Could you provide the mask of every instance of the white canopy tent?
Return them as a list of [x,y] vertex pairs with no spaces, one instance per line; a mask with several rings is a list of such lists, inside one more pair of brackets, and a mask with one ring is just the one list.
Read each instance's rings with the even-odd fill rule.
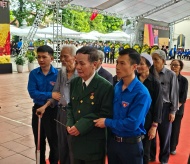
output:
[[119,41],[119,40],[123,41],[124,39],[126,41],[130,39],[130,35],[129,35],[122,31],[114,31],[111,33],[105,34],[100,37],[99,39],[102,40],[114,40]]
[[85,40],[98,40],[98,38],[94,36],[89,34],[90,33],[84,33],[80,35],[80,39]]
[[92,31],[86,34],[89,34],[87,35],[93,36],[99,38],[104,35],[104,34],[97,31]]
[[[63,26],[62,27],[62,36],[63,36],[67,37],[65,36],[76,35],[80,35],[80,33],[73,30],[67,28]],[[53,30],[54,30],[52,26],[49,27],[41,29],[39,29],[38,28],[37,33],[42,34],[48,34],[53,35]]]
[[16,27],[17,26],[10,25],[10,34],[12,35],[23,36],[27,36],[28,32],[28,30],[21,29]]

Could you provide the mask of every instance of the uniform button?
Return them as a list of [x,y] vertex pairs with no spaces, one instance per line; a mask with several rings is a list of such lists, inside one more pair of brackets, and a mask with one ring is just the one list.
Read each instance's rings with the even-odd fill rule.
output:
[[80,100],[80,103],[83,103],[83,100]]
[[74,100],[74,97],[71,98]]
[[94,105],[94,102],[90,103],[93,105]]
[[78,110],[78,113],[80,113],[80,110]]

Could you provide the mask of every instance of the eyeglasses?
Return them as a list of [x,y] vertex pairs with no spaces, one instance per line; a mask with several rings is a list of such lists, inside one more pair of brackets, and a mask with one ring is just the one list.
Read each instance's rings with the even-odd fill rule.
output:
[[181,65],[175,64],[169,64],[173,67],[177,67]]

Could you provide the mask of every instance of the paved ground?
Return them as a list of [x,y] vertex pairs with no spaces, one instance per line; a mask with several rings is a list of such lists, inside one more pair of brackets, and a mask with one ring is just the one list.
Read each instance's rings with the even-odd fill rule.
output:
[[[35,164],[34,148],[34,144],[31,126],[31,115],[32,111],[31,108],[33,104],[28,94],[27,89],[27,82],[29,73],[26,64],[23,73],[17,73],[15,64],[13,64],[13,74],[0,74],[0,164],[13,164],[17,163],[22,164]],[[190,82],[190,61],[185,61],[184,73]],[[108,64],[104,64],[107,70],[109,70],[115,76],[115,66]],[[169,65],[170,61],[167,61],[167,68]],[[187,96],[190,98],[190,91]],[[38,66],[36,62],[35,67]]]

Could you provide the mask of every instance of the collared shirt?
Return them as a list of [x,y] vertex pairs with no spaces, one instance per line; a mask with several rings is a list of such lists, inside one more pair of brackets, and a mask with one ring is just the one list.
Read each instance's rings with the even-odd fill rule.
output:
[[30,95],[30,96],[33,100],[34,103],[40,105],[44,105],[48,99],[52,98],[52,91],[55,84],[58,72],[58,70],[52,66],[51,66],[49,71],[47,75],[44,75],[40,67],[37,68],[31,71],[29,75],[28,86],[28,91]]
[[[78,74],[76,70],[75,70],[73,74],[68,80],[67,75],[66,70],[61,69],[58,74],[57,79],[55,85],[53,89],[53,92],[60,92],[61,94],[61,98],[59,102],[57,103],[59,104],[63,104],[61,105],[66,106],[70,101],[70,83],[72,79],[78,76]],[[50,99],[51,103],[51,107],[54,107],[55,106],[57,101],[53,99]]]
[[151,102],[151,98],[149,93],[146,87],[135,77],[133,80],[126,89],[122,91],[123,80],[121,80],[115,85],[114,92],[114,99],[113,106],[114,104],[113,113],[114,111],[113,119],[110,119],[106,118],[105,123],[106,126],[111,128],[112,132],[116,135],[122,137],[133,137],[141,135],[146,133],[145,128],[144,130],[145,117],[150,107]]
[[166,103],[171,103],[170,112],[171,114],[175,114],[178,109],[179,95],[179,89],[178,82],[176,74],[172,71],[164,67],[159,74],[159,79],[162,87],[163,95],[163,102]]
[[82,80],[82,82],[85,82],[86,86],[87,87],[90,83],[95,75],[96,71],[94,71],[93,75],[87,80],[86,81]]

